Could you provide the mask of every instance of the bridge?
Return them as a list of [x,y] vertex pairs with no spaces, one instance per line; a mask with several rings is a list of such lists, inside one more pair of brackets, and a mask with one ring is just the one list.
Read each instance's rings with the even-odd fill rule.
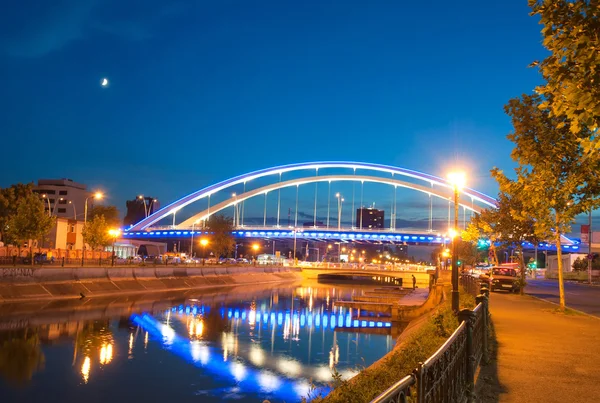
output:
[[[437,176],[400,167],[362,162],[325,161],[290,164],[263,169],[233,177],[193,192],[163,207],[123,232],[123,237],[131,239],[190,239],[207,233],[205,229],[207,220],[217,212],[232,217],[234,229],[232,235],[239,239],[298,239],[315,242],[326,241],[360,243],[444,244],[451,241],[446,233],[451,226],[454,208],[454,186],[449,181]],[[464,228],[472,214],[497,205],[494,198],[471,188],[459,188],[459,221]],[[382,211],[382,218],[375,223],[364,215],[375,202]],[[577,250],[580,246],[575,242],[565,239],[565,250]],[[538,248],[551,250],[554,245],[542,242]],[[405,225],[416,221],[419,227]],[[286,217],[282,217],[282,206],[287,213]],[[415,214],[421,217],[418,221],[413,218]],[[409,206],[413,214],[406,213]],[[177,217],[184,217],[178,222]]]

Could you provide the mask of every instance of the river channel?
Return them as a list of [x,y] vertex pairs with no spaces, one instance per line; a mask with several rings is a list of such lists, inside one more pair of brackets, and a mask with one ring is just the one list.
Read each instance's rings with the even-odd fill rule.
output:
[[57,301],[50,303],[0,305],[0,399],[3,403],[53,401],[78,403],[136,401],[215,402],[229,401],[244,402],[297,402],[314,387],[326,394],[334,371],[348,379],[390,351],[394,345],[390,324],[375,318],[371,320],[355,320],[346,309],[334,307],[334,301],[358,295],[371,286],[319,284],[315,283],[269,287],[248,287],[197,292],[161,294],[141,300],[126,297],[104,300]]

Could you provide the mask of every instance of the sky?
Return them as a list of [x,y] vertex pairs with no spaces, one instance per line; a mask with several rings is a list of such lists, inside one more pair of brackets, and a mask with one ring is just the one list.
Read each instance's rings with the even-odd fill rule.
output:
[[[494,165],[509,172],[514,165],[510,159],[511,144],[506,138],[512,127],[502,108],[510,98],[531,92],[540,81],[539,73],[527,65],[545,56],[538,21],[530,15],[526,0],[494,2],[433,0],[426,2],[374,1],[211,1],[24,0],[5,3],[0,18],[0,127],[3,168],[0,172],[0,187],[45,178],[68,178],[106,192],[110,202],[125,211],[125,200],[142,194],[158,198],[164,204],[212,183],[254,170],[288,163],[325,160],[364,161],[399,166],[441,176],[457,165],[467,170],[469,186],[495,196],[498,188],[488,172]],[[100,84],[107,77],[109,86]]]

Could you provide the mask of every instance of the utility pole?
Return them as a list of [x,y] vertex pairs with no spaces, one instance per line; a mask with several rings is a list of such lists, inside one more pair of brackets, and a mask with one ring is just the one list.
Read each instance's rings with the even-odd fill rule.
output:
[[591,284],[592,282],[592,259],[593,259],[591,247],[592,243],[592,238],[593,234],[592,227],[592,209],[590,208],[588,216],[588,283]]

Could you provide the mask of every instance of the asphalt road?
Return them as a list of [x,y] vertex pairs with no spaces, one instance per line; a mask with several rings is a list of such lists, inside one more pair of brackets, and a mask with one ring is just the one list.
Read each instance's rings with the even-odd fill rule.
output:
[[[595,316],[600,317],[600,287],[570,282],[565,282],[565,298],[567,307],[579,310]],[[532,280],[528,279],[525,292],[530,295],[553,302],[558,303],[559,297],[558,282],[555,280]]]

